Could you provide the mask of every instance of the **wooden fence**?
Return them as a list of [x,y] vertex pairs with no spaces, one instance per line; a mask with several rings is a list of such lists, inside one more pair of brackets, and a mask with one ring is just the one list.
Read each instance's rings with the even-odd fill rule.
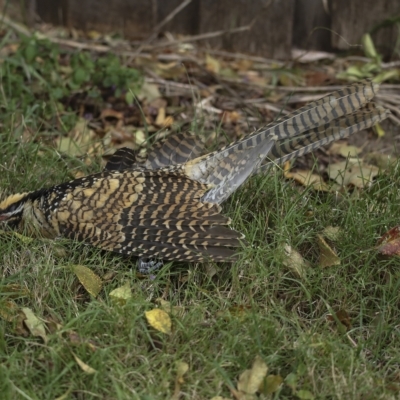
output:
[[[215,48],[255,54],[270,58],[287,59],[293,46],[307,49],[328,50],[344,50],[359,44],[363,33],[372,31],[375,43],[380,51],[386,54],[392,52],[399,37],[400,13],[400,0],[223,0],[57,0],[31,0],[28,4],[36,6],[36,12],[44,21],[84,30],[96,30],[102,32],[117,32],[130,39],[145,39],[155,31],[195,35],[221,31],[226,33],[201,42]],[[173,19],[157,30],[157,25],[180,6],[187,4]],[[251,26],[249,30],[242,31],[239,28]]]

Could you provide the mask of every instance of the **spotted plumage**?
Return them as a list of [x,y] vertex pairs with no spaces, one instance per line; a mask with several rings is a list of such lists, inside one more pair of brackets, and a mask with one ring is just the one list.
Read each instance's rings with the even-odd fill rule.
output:
[[367,128],[387,117],[388,111],[370,102],[379,87],[371,82],[363,82],[333,93],[298,110],[292,114],[218,151],[201,156],[202,144],[196,137],[188,133],[171,136],[156,144],[145,160],[130,149],[120,149],[110,159],[103,172],[37,191],[12,195],[0,203],[0,224],[27,234],[55,238],[60,236],[85,242],[102,249],[136,256],[170,260],[195,261],[213,260],[218,261],[234,261],[235,251],[243,241],[242,234],[230,228],[231,220],[221,214],[220,204],[253,174],[265,171],[272,165],[302,155],[334,140],[348,136],[361,129]]

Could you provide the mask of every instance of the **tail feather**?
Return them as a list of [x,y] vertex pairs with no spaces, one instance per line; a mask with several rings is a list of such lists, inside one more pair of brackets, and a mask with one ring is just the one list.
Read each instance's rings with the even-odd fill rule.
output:
[[378,106],[373,103],[369,103],[358,111],[352,114],[343,116],[317,128],[315,128],[295,138],[277,141],[270,154],[267,158],[269,161],[258,169],[257,172],[264,172],[274,165],[283,163],[306,154],[332,142],[337,140],[346,138],[361,130],[369,128],[388,117],[389,111],[380,106]]
[[[229,197],[254,171],[258,170],[261,164],[275,146],[277,141],[281,141],[288,138],[295,138],[311,130],[321,127],[326,127],[332,120],[339,119],[345,115],[353,113],[368,103],[375,95],[380,86],[370,81],[365,81],[344,88],[309,104],[301,108],[289,115],[269,125],[264,129],[255,133],[220,150],[187,162],[184,167],[185,174],[192,179],[213,186],[203,197],[203,201],[206,201],[219,204]],[[321,130],[320,137],[324,136]]]

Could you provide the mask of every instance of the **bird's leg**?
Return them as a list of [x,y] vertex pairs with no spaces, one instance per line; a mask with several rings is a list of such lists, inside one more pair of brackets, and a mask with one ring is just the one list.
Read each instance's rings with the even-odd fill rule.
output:
[[144,275],[148,275],[157,271],[161,268],[164,264],[163,260],[140,257],[137,261],[137,268],[138,272]]

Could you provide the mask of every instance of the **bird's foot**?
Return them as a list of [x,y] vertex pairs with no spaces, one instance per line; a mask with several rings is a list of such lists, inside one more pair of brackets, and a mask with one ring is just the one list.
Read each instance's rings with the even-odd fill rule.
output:
[[139,258],[137,262],[137,269],[139,273],[146,275],[156,272],[164,265],[163,260],[141,258],[140,258]]

